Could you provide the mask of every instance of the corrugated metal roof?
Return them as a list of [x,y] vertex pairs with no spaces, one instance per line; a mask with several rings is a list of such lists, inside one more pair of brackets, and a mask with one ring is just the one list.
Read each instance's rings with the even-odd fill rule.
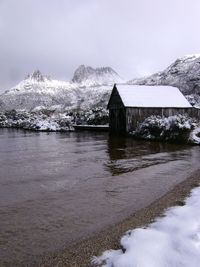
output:
[[116,87],[119,94],[125,107],[150,107],[154,108],[155,107],[160,108],[158,107],[164,108],[162,107],[175,108],[189,108],[193,107],[190,104],[178,88],[170,86],[151,86],[131,85],[127,85],[117,84]]

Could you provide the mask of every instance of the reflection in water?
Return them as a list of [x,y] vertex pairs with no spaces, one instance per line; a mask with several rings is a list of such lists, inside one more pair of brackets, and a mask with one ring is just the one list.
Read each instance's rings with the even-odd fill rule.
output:
[[135,140],[131,137],[117,136],[108,136],[108,149],[109,161],[105,164],[110,171],[112,175],[116,175],[122,173],[132,172],[136,170],[150,166],[169,162],[170,161],[174,161],[178,159],[184,158],[188,152],[188,146],[182,146],[174,144],[161,143],[157,142],[151,142],[139,140]]
[[166,144],[136,141],[131,138],[113,137],[105,133],[76,132],[68,133],[39,133],[4,129],[0,129],[0,213],[1,217],[0,236],[0,266],[29,266],[30,261],[35,266],[44,255],[57,251],[108,226],[121,220],[158,198],[175,185],[186,178],[194,169],[199,167],[199,158],[200,154],[199,147],[186,147]]

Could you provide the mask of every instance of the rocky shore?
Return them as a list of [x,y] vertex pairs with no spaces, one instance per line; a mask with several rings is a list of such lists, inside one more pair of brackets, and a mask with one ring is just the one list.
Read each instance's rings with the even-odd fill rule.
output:
[[110,249],[117,249],[121,247],[119,241],[122,235],[128,230],[147,225],[155,220],[156,217],[162,216],[163,213],[168,207],[180,205],[184,205],[184,200],[189,194],[192,188],[199,186],[200,179],[199,170],[198,170],[185,180],[176,186],[169,192],[162,197],[158,199],[145,208],[138,211],[128,218],[121,222],[115,225],[104,230],[99,233],[84,240],[79,242],[78,244],[74,244],[70,247],[60,252],[43,259],[42,263],[39,264],[39,267],[91,267],[91,260],[93,256],[98,256],[104,251]]

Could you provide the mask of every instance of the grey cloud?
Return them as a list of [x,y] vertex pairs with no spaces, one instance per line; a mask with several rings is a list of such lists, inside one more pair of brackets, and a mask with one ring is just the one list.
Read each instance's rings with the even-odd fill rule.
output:
[[83,64],[94,66],[111,66],[122,76],[127,79],[152,73],[164,68],[178,57],[187,54],[198,53],[200,49],[200,19],[199,15],[200,5],[199,0],[142,0],[138,1],[134,0],[37,0],[0,0],[0,90],[6,89],[18,82],[28,73],[37,68],[55,78],[67,80],[71,78],[74,70],[78,65]]

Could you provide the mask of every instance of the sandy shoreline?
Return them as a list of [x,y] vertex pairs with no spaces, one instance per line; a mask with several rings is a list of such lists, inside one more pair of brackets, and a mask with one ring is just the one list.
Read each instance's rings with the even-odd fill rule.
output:
[[198,170],[185,180],[177,185],[169,192],[146,207],[138,211],[128,218],[119,223],[108,228],[89,238],[75,244],[63,251],[45,259],[43,261],[39,266],[42,267],[90,267],[91,256],[100,255],[104,251],[108,249],[118,249],[120,246],[120,239],[127,230],[142,226],[151,223],[157,217],[162,215],[165,209],[171,206],[179,205],[183,205],[185,197],[190,193],[191,189],[199,185],[200,179],[200,170]]

